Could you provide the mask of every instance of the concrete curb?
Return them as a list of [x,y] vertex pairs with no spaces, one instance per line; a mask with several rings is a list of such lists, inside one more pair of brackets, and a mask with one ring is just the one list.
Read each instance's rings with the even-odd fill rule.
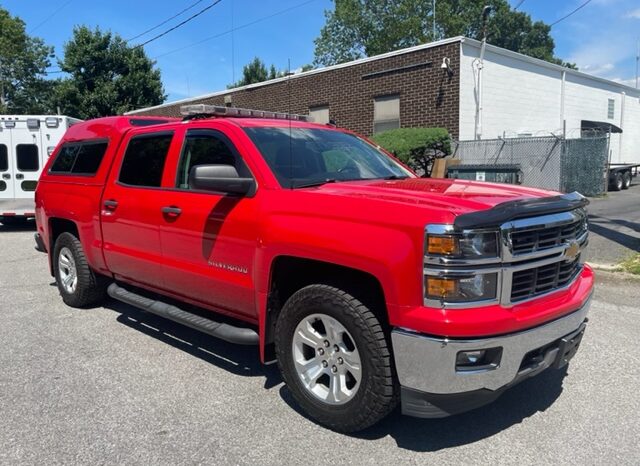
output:
[[612,272],[619,272],[624,273],[619,265],[607,264],[596,263],[588,261],[585,262],[594,269],[596,270]]
[[616,265],[606,264],[602,264],[587,262],[593,269],[597,271],[597,275],[601,276],[603,275],[610,278],[614,278],[618,279],[627,280],[640,281],[640,275],[633,274],[623,271],[621,267]]

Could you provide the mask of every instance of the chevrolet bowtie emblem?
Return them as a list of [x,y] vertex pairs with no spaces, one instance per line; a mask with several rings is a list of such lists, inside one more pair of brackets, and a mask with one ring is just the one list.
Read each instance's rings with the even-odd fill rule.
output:
[[579,254],[580,252],[580,245],[575,241],[571,241],[565,251],[564,255],[567,260],[572,260],[576,258]]

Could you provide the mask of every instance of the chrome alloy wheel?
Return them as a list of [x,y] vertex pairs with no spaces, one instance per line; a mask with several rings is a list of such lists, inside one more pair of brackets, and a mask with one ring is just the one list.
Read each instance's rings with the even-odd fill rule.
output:
[[355,341],[345,327],[335,319],[325,314],[313,314],[304,318],[296,328],[293,337],[292,346],[293,358],[297,374],[306,390],[319,400],[332,405],[340,405],[348,402],[356,395],[362,378],[362,366],[358,350],[355,345]]
[[68,247],[64,247],[59,251],[58,266],[59,276],[63,289],[69,294],[73,294],[76,290],[78,281],[76,264],[72,253]]

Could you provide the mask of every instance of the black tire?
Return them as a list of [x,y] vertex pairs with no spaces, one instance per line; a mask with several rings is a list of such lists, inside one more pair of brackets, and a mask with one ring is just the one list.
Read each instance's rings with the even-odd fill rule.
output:
[[614,176],[614,180],[612,184],[611,185],[611,190],[614,191],[619,191],[622,189],[623,185],[623,178],[621,173],[616,173]]
[[[276,325],[275,343],[278,364],[284,380],[296,401],[309,416],[320,423],[334,430],[342,432],[357,432],[378,422],[388,415],[397,404],[399,389],[389,342],[378,319],[370,309],[357,299],[344,291],[328,285],[310,285],[296,292],[285,304],[278,318]],[[329,404],[315,397],[302,383],[295,367],[293,352],[293,343],[294,333],[299,323],[312,314],[324,314],[338,321],[350,334],[360,356],[362,370],[360,384],[352,398],[344,404],[338,405]]]
[[629,189],[631,182],[631,176],[630,172],[626,172],[623,174],[622,181],[622,189]]
[[[104,299],[106,292],[108,281],[105,277],[95,273],[90,267],[87,260],[80,242],[73,234],[65,232],[58,236],[54,246],[53,263],[54,273],[58,289],[63,300],[67,305],[77,308],[84,308],[98,303]],[[62,284],[61,273],[61,268],[59,264],[60,252],[66,247],[70,252],[75,263],[75,271],[77,279],[77,283],[73,292],[68,292]]]

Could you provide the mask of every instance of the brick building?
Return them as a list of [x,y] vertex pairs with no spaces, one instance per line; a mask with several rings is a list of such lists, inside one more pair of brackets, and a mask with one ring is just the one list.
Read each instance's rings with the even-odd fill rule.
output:
[[132,112],[136,114],[180,116],[180,106],[189,103],[204,103],[257,109],[305,114],[314,114],[316,121],[328,120],[327,115],[339,125],[369,136],[377,129],[404,127],[446,127],[455,137],[458,133],[458,123],[459,73],[450,75],[439,67],[445,57],[450,60],[452,69],[458,69],[459,55],[459,40],[448,40],[329,67],[305,72],[286,77],[192,98]]
[[313,115],[317,122],[335,121],[339,125],[366,135],[397,127],[443,127],[448,129],[454,139],[487,139],[519,136],[560,135],[579,138],[585,126],[602,123],[624,131],[611,137],[611,162],[640,162],[640,90],[487,44],[483,55],[480,41],[461,37],[456,37],[302,73],[130,112],[134,114],[180,116],[180,105],[202,103]]

